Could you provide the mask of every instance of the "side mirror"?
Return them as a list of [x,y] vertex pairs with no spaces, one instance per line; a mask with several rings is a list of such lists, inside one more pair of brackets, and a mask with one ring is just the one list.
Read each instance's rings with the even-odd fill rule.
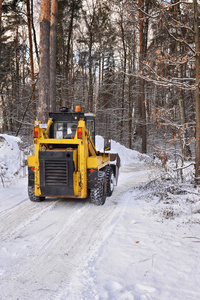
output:
[[111,139],[107,138],[105,139],[104,140],[104,151],[108,151],[111,150]]

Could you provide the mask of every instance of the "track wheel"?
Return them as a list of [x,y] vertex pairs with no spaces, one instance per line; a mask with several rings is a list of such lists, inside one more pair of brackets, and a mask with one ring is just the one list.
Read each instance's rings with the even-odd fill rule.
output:
[[90,200],[93,204],[98,205],[103,205],[105,203],[107,191],[107,187],[106,176],[105,172],[101,171],[99,171],[98,174],[98,184],[97,188],[93,189],[90,190]]
[[107,189],[107,195],[109,198],[112,194],[114,190],[114,174],[113,170],[111,166],[107,166],[105,171],[106,173]]
[[35,196],[34,189],[34,187],[30,186],[28,188],[28,195],[30,200],[34,202],[40,202],[44,200],[45,198],[46,197]]

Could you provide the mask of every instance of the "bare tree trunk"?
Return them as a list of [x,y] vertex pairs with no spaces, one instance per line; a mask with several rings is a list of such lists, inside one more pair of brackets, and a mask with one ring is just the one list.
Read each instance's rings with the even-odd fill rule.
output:
[[200,47],[199,36],[198,17],[198,9],[197,0],[193,0],[194,16],[194,36],[195,40],[196,56],[196,82],[195,99],[196,107],[195,105],[196,115],[196,155],[195,160],[196,164],[195,171],[196,183],[200,185],[200,104],[199,83],[200,76],[199,72],[200,64]]
[[88,111],[93,111],[93,84],[92,67],[92,43],[93,45],[92,33],[90,33],[89,44],[89,82],[88,93],[88,97],[87,106],[86,106]]
[[33,34],[34,43],[37,60],[38,64],[39,67],[39,58],[38,49],[36,37],[36,33],[34,24],[33,19],[33,1],[35,0],[31,0],[31,14],[32,18],[31,19]]
[[[142,153],[146,153],[147,149],[146,140],[146,111],[144,95],[144,81],[141,77],[139,80],[139,116],[140,114],[142,124],[141,125],[141,130],[140,130],[142,138]],[[139,18],[139,35],[140,53],[139,57],[140,61],[140,66],[143,60],[144,49],[143,40],[143,17],[144,4],[144,0],[138,0]],[[141,72],[142,74],[142,67],[140,67],[140,74]]]
[[15,76],[13,83],[14,88],[13,93],[13,103],[15,103],[15,105],[12,105],[16,107],[15,111],[15,115],[13,119],[14,127],[13,125],[13,130],[14,132],[14,128],[17,124],[15,120],[19,118],[20,111],[19,113],[20,107],[19,109],[20,89],[20,63],[19,40],[19,29],[17,24],[16,28],[15,51],[15,59],[16,63]]
[[[143,43],[142,45],[143,39],[143,19],[142,21],[143,16],[143,12],[140,10],[142,5],[144,4],[143,0],[138,0],[138,4],[139,14],[138,12],[139,20],[139,59],[141,62],[143,55]],[[143,82],[139,77],[139,92],[138,107],[138,111],[139,117],[140,119],[142,115],[141,98],[141,86],[143,83]],[[139,126],[139,133],[141,136],[141,126]],[[140,69],[142,68],[140,67],[139,67]],[[141,69],[140,72],[141,74]]]
[[74,53],[73,49],[74,45],[73,35],[73,31],[72,29],[71,38],[71,50],[70,61],[71,67],[69,75],[69,81],[71,88],[72,92],[71,94],[70,105],[71,109],[73,109],[74,101],[74,79],[73,81],[74,77],[74,66],[73,61],[74,57]]
[[[132,75],[130,75],[134,72],[135,66],[135,60],[134,55],[132,55],[132,44],[131,40],[129,45],[128,64],[128,75],[129,73],[128,80],[128,116],[129,122],[128,120],[129,136],[128,135],[129,143],[129,148],[132,149],[132,143],[133,129],[132,131],[133,125],[133,101],[132,92],[133,84],[134,80]],[[135,43],[135,31],[134,33],[134,45]]]
[[58,0],[52,0],[51,3],[51,19],[50,38],[50,110],[51,112],[55,112],[56,108],[56,51],[57,31],[57,24],[58,4]]
[[3,118],[2,133],[9,131],[8,130],[8,119],[6,105],[5,103],[3,93],[1,96],[1,99],[3,107]]
[[50,36],[50,0],[41,0],[40,23],[40,54],[39,77],[39,95],[38,114],[38,118],[43,122],[47,121],[49,108],[49,102],[50,80],[50,58],[49,52]]
[[[182,160],[184,159],[184,155],[186,157],[191,156],[191,152],[188,143],[187,133],[187,129],[185,127],[186,121],[185,102],[183,90],[177,88],[178,101],[180,117],[180,122],[182,126],[182,129],[180,133],[180,140],[182,148]],[[176,41],[175,42],[175,51],[177,60],[180,55],[184,56],[184,47],[180,42]],[[177,21],[178,23],[179,16],[181,13],[180,5],[178,3],[179,0],[174,0],[177,4],[173,9],[173,13],[174,17]],[[184,78],[184,75],[186,78],[186,74],[183,74],[183,66],[179,67],[181,68],[176,68],[175,71],[175,76],[179,78]],[[182,36],[184,39],[184,32],[182,29]],[[177,29],[175,29],[176,35],[177,33]]]
[[183,154],[182,152],[183,157],[189,158],[188,157],[192,158],[191,157],[191,151],[189,146],[187,130],[186,125],[186,116],[185,105],[185,101],[183,92],[184,91],[179,89],[177,93],[178,93],[178,99],[180,115],[180,122],[182,126],[182,130],[180,138],[181,139],[182,149]]
[[26,0],[27,10],[28,27],[29,43],[30,62],[31,73],[32,87],[32,105],[33,113],[35,116],[36,112],[35,97],[34,91],[35,91],[34,74],[33,54],[32,40],[31,25],[30,5],[30,4],[29,0]]
[[121,30],[122,38],[123,52],[124,56],[123,69],[122,87],[121,98],[121,110],[122,108],[121,115],[120,138],[121,143],[123,139],[123,137],[124,122],[124,118],[125,100],[125,90],[126,72],[126,66],[127,56],[125,40],[125,36],[123,20],[123,13],[122,11],[121,22]]
[[128,123],[129,131],[128,129],[129,133],[128,137],[129,143],[129,148],[132,149],[132,102],[131,93],[132,81],[132,77],[129,73],[128,89],[128,121],[129,119]]
[[2,0],[0,0],[0,59],[1,57],[1,25],[2,21],[1,23],[2,15]]
[[1,25],[2,21],[1,23],[2,15],[2,0],[0,0],[0,81],[1,79],[2,74],[1,63]]
[[[70,24],[69,23],[68,35],[67,48],[66,65],[66,77],[68,83],[69,80],[69,68],[70,70],[69,65],[70,59],[71,43],[72,33],[73,29],[74,13],[75,6],[73,5],[71,13]],[[69,87],[68,88],[69,90]],[[68,99],[67,100],[68,102]]]

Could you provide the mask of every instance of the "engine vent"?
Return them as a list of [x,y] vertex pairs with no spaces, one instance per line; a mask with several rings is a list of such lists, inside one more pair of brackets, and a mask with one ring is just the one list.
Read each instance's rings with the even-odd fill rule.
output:
[[45,163],[45,184],[46,186],[57,185],[68,185],[68,161],[64,160],[63,161],[57,160],[52,161],[48,160],[46,160]]

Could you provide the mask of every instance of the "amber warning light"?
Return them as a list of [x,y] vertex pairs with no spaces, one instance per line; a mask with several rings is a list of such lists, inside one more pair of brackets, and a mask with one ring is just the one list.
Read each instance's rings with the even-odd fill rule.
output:
[[34,127],[34,138],[38,138],[39,134],[39,127]]
[[82,127],[78,127],[78,139],[82,139]]
[[75,108],[75,112],[81,112],[81,107],[80,106],[76,106]]

